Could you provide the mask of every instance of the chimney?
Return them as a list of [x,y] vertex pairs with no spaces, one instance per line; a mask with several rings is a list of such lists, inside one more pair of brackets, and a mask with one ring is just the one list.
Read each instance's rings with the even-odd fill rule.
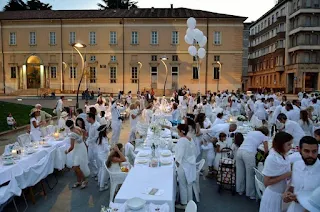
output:
[[171,6],[171,9],[173,9],[173,4],[169,5]]

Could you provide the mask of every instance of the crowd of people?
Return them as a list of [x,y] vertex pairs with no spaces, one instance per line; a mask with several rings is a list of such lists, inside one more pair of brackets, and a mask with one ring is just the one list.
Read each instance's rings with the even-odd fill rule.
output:
[[[107,99],[100,93],[94,106],[86,105],[84,109],[77,109],[75,117],[63,111],[63,96],[57,101],[55,111],[59,119],[59,128],[69,128],[71,135],[71,144],[66,154],[73,152],[73,168],[77,177],[77,181],[73,187],[85,188],[89,182],[85,179],[90,175],[97,180],[101,191],[108,189],[108,175],[104,167],[104,162],[111,171],[120,171],[120,163],[127,161],[133,166],[135,157],[134,149],[136,138],[145,138],[155,113],[160,111],[164,114],[170,114],[173,128],[169,128],[178,139],[175,155],[180,194],[180,204],[175,206],[181,209],[185,208],[188,201],[192,199],[192,185],[196,177],[196,163],[205,158],[207,170],[201,170],[202,175],[206,173],[208,178],[214,178],[219,172],[220,158],[229,157],[234,161],[236,168],[236,190],[239,195],[245,194],[250,199],[256,199],[255,176],[254,168],[257,168],[257,158],[258,148],[262,143],[265,160],[262,172],[266,189],[263,193],[260,208],[260,212],[275,211],[283,211],[284,206],[283,202],[289,203],[288,211],[304,211],[304,205],[299,203],[297,197],[300,191],[309,191],[310,194],[320,186],[320,164],[318,159],[320,134],[320,129],[317,129],[320,115],[320,96],[303,94],[293,101],[288,101],[285,95],[259,92],[249,95],[236,91],[225,91],[214,93],[209,92],[204,95],[191,93],[190,89],[185,87],[174,93],[170,99],[163,97],[156,97],[153,91],[139,92],[134,102],[131,92],[125,94],[121,91],[115,99],[111,94]],[[33,109],[30,115],[31,134],[38,130],[43,123],[40,106]],[[127,141],[124,146],[119,141],[125,111],[129,114],[130,130]],[[238,122],[234,121],[229,117],[243,117],[253,129],[245,135],[238,131]],[[288,157],[289,151],[300,152],[300,157],[294,161],[293,166]],[[231,156],[224,153],[226,148],[231,150]],[[268,144],[272,138],[272,149]],[[111,131],[113,136],[108,137]]]

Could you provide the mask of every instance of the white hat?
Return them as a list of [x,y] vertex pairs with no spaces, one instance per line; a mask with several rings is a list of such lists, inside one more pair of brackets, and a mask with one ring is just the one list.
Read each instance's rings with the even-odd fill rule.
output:
[[300,193],[298,193],[297,198],[299,202],[302,207],[310,212],[320,212],[320,187],[319,187],[312,192],[310,191],[304,191]]
[[36,104],[35,107],[37,108],[38,107],[42,107],[42,105],[40,104]]
[[62,112],[60,116],[61,117],[63,118],[68,116],[68,113],[66,112]]

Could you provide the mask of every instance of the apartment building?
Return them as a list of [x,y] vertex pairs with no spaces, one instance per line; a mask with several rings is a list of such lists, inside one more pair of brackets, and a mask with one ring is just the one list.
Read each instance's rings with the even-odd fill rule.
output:
[[248,88],[254,90],[254,89],[265,88],[292,93],[296,93],[302,90],[311,91],[320,89],[320,85],[318,82],[319,76],[318,74],[320,66],[320,53],[319,48],[320,42],[320,38],[319,34],[320,30],[320,16],[319,0],[280,0],[275,6],[250,26],[249,49]]
[[[87,48],[78,48],[85,61],[85,73],[80,89],[83,90],[87,88],[95,91],[99,88],[104,92],[116,93],[120,90],[136,92],[138,90],[150,89],[163,90],[166,73],[165,67],[161,61],[162,56],[167,58],[165,62],[168,68],[168,79],[166,87],[169,91],[186,85],[193,91],[201,90],[203,92],[207,90],[215,91],[218,83],[221,89],[241,89],[243,24],[246,18],[191,9],[170,7],[162,9],[153,8],[145,9],[116,10],[72,11],[28,11],[0,12],[1,30],[1,54],[0,61],[2,69],[0,82],[5,93],[28,89],[50,88],[56,90],[73,91],[77,89],[82,73],[82,64],[80,55],[70,44],[79,42],[85,44]],[[186,21],[190,17],[195,17],[197,21],[197,26],[209,38],[206,46],[207,56],[200,63],[200,75],[198,74],[197,61],[187,53],[188,46],[183,39],[187,29]],[[221,73],[217,61],[222,64]]]

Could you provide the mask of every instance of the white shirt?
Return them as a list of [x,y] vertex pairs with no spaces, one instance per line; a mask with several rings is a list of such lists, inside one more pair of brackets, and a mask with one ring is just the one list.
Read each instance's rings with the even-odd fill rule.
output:
[[309,108],[310,100],[307,98],[303,98],[301,101],[301,108],[306,109],[308,106]]
[[212,113],[212,106],[211,105],[207,103],[207,104],[203,106],[204,112],[206,116],[207,117],[211,117]]
[[31,117],[30,124],[30,130],[31,132],[35,130],[40,130],[39,127],[37,127],[35,128],[33,124],[33,121],[35,121],[37,125],[39,124],[39,120],[37,120],[37,119],[33,117],[32,119]]
[[258,131],[252,131],[248,133],[243,142],[239,148],[239,150],[245,150],[252,153],[256,153],[258,148],[263,142],[268,141],[268,137],[263,134],[262,132]]
[[86,142],[86,143],[88,146],[94,144],[92,145],[96,144],[97,138],[98,140],[99,133],[97,129],[101,126],[100,125],[96,120],[92,125],[91,123],[89,129],[88,134],[89,134],[87,139]]
[[229,125],[230,127],[229,123],[224,123],[226,124],[220,124],[213,126],[208,130],[210,130],[209,133],[210,136],[213,137],[219,138],[219,134],[223,132],[224,133],[228,136],[230,134],[229,129]]
[[65,125],[66,121],[64,118],[60,117],[58,121],[58,125],[59,129],[64,128],[66,128],[66,123]]
[[[139,116],[137,116],[138,112],[138,110],[136,109],[132,110],[130,110],[130,121],[131,129],[135,129],[138,121],[139,121]],[[132,115],[136,116],[133,120]]]
[[62,99],[60,99],[57,101],[56,110],[58,111],[62,111],[63,107],[63,103]]
[[15,120],[14,119],[12,116],[11,117],[7,117],[7,124],[9,125],[13,125]]
[[111,113],[112,121],[113,123],[118,122],[122,121],[119,119],[120,115],[121,112],[125,110],[125,107],[122,107],[118,106],[116,102],[114,102],[111,108]]
[[[297,194],[302,191],[308,191],[312,192],[315,189],[320,186],[320,163],[318,159],[315,164],[311,166],[307,166],[303,160],[301,160],[294,163],[292,173],[292,179],[291,184],[294,188],[294,194]],[[298,203],[292,201],[287,211],[290,212],[304,212],[304,208]]]
[[[109,148],[108,139],[104,137],[103,137],[100,145],[97,145],[97,154],[101,157],[105,157],[105,160],[107,160],[107,157],[110,151],[110,146]],[[99,141],[97,139],[97,144],[98,144]]]
[[305,136],[305,134],[304,132],[298,123],[290,120],[287,120],[285,124],[285,131],[293,136],[293,146],[299,146],[299,145],[301,138]]
[[132,164],[133,166],[134,162],[136,155],[134,152],[134,146],[129,142],[128,141],[125,145],[125,158],[126,156],[129,160],[130,164]]
[[293,121],[298,122],[300,118],[300,110],[296,110],[295,109],[288,111],[287,114],[286,113],[288,119]]

